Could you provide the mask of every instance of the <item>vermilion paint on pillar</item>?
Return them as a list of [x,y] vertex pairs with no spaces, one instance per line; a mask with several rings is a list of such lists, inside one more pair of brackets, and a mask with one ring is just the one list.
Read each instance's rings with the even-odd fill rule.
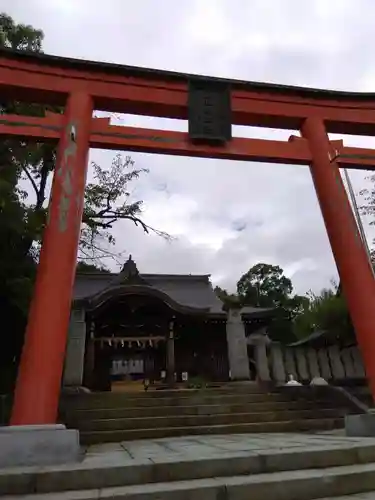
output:
[[56,423],[60,390],[69,322],[72,294],[80,232],[86,179],[90,129],[93,108],[90,96],[84,93],[76,92],[68,98],[64,119],[64,126],[58,148],[58,152],[51,193],[47,223],[43,237],[43,242],[32,301],[19,370],[11,419],[11,425],[41,424]]
[[320,119],[308,118],[302,128],[302,134],[309,142],[312,158],[311,172],[326,228],[341,280],[343,290],[357,336],[358,343],[361,350],[368,378],[374,399],[375,396],[375,282],[369,260],[360,235],[343,183],[337,164],[332,159],[334,155],[323,123]]

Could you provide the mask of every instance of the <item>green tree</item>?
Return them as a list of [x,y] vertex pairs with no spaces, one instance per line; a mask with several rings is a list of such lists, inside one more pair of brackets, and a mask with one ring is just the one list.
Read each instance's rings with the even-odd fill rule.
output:
[[275,266],[263,263],[258,263],[240,278],[237,284],[237,294],[231,294],[219,287],[215,287],[215,292],[219,298],[223,301],[225,308],[249,306],[255,307],[274,308],[273,318],[268,327],[268,333],[271,338],[285,343],[289,343],[296,340],[293,330],[293,319],[302,313],[309,298],[297,295],[291,296],[293,288],[291,280],[284,276],[284,272],[279,266]]
[[[370,187],[367,188],[360,191],[360,195],[364,203],[360,208],[361,214],[367,216],[369,220],[369,225],[375,225],[375,174],[373,173],[366,178],[369,182]],[[375,249],[373,248],[370,253],[370,257],[375,270]],[[375,238],[372,243],[375,245]]]
[[214,287],[214,291],[217,296],[223,303],[223,310],[227,310],[231,308],[239,308],[243,307],[243,303],[241,299],[238,295],[239,294],[230,294],[224,289],[218,286]]
[[148,173],[147,169],[135,169],[135,163],[130,156],[124,156],[117,154],[113,159],[111,166],[108,170],[93,162],[92,164],[94,171],[94,178],[95,182],[87,184],[85,192],[85,198],[82,229],[80,243],[80,258],[90,260],[97,263],[103,258],[115,256],[109,247],[115,245],[115,239],[110,231],[118,220],[127,220],[142,228],[145,233],[153,232],[166,239],[172,238],[167,233],[151,227],[142,220],[142,200],[132,201],[129,184],[144,174]]
[[[5,139],[0,145],[0,311],[3,325],[7,325],[7,340],[0,351],[0,390],[8,385],[8,379],[14,379],[17,362],[23,340],[23,336],[43,231],[46,223],[48,191],[49,180],[55,167],[56,157],[56,145],[33,143],[17,139]],[[116,253],[112,250],[115,241],[111,233],[112,225],[119,219],[129,220],[147,232],[152,231],[168,239],[168,235],[149,226],[142,220],[142,201],[131,201],[129,183],[147,171],[143,169],[136,169],[131,158],[117,155],[108,171],[94,163],[94,181],[86,187],[83,221],[80,244],[80,258],[102,267],[99,261],[103,258],[116,258]],[[28,25],[16,24],[9,15],[2,13],[0,17],[0,48],[33,52],[42,52],[43,32]],[[62,108],[12,101],[0,96],[0,114],[13,114],[35,116],[45,116],[47,111],[62,113]],[[18,187],[21,179],[28,181],[30,189],[23,191]],[[11,375],[4,375],[5,371]]]
[[110,270],[103,266],[89,263],[87,263],[84,261],[79,261],[76,268],[76,272],[82,274],[86,273],[87,274],[92,273],[96,273],[109,274]]
[[[22,163],[26,150],[25,145],[19,141],[6,139],[1,141],[0,148],[0,300],[0,314],[3,327],[2,347],[0,351],[0,393],[10,389],[16,376],[18,358],[23,340],[23,332],[25,327],[29,302],[32,290],[36,267],[33,252],[24,250],[25,242],[30,239],[30,233],[32,214],[25,203],[26,193],[18,188],[18,184],[22,169]],[[10,17],[4,14],[0,14],[0,47],[20,50],[39,51],[43,35],[39,30],[33,30],[30,26],[16,25]],[[0,114],[20,111],[24,114],[29,114],[31,108],[16,102],[5,102],[0,99]]]
[[305,303],[304,311],[295,318],[293,326],[294,332],[297,338],[302,338],[316,331],[321,331],[331,338],[339,338],[343,341],[350,340],[354,340],[355,334],[345,300],[342,294],[338,295],[336,289],[324,289],[318,294],[313,294],[311,291],[308,295],[309,301]]
[[[116,155],[109,170],[93,162],[95,182],[86,185],[83,221],[80,243],[80,257],[97,263],[100,259],[117,256],[110,247],[115,241],[110,231],[117,220],[124,219],[138,225],[147,233],[151,231],[165,238],[171,238],[168,234],[147,225],[142,219],[142,200],[132,201],[128,184],[142,174],[148,173],[147,169],[137,169],[129,156]],[[31,144],[24,141],[13,140],[8,142],[9,163],[15,177],[14,184],[21,178],[28,180],[35,202],[28,204],[26,222],[30,227],[19,246],[25,255],[32,250],[38,252],[46,220],[49,178],[53,172],[56,160],[56,146],[49,144]],[[15,24],[11,17],[5,14],[0,14],[0,45],[12,49],[38,52],[42,51],[43,32],[28,26]],[[58,107],[12,102],[0,103],[1,112],[14,114],[44,116],[46,112],[62,113],[63,109]]]
[[42,52],[42,43],[44,36],[43,31],[36,29],[29,25],[20,24],[16,24],[12,18],[5,13],[0,13],[0,46],[14,50],[19,50],[33,52]]
[[263,263],[259,263],[254,266],[245,274],[241,277],[237,284],[237,290],[239,297],[241,297],[244,303],[264,307],[273,307],[282,305],[289,296],[293,289],[291,280],[283,275],[283,271],[279,266],[275,266]]

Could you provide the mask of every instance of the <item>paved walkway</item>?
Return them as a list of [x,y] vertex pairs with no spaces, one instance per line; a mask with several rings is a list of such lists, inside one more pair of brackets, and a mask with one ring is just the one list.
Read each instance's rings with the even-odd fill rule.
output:
[[303,434],[283,434],[246,434],[199,436],[132,441],[128,442],[103,444],[88,447],[83,463],[87,466],[119,464],[123,463],[127,465],[145,463],[177,462],[204,459],[250,455],[270,455],[282,451],[295,452],[318,450],[344,449],[361,446],[375,446],[375,438],[350,438],[338,435],[322,434],[307,435]]
[[[198,436],[135,441],[91,446],[87,449],[82,461],[78,463],[41,467],[0,469],[0,495],[21,495],[33,493],[37,496],[24,498],[66,499],[71,498],[93,500],[100,498],[135,498],[180,500],[190,498],[250,498],[254,500],[277,499],[280,490],[283,498],[296,498],[296,492],[309,491],[309,498],[339,495],[343,493],[356,491],[375,490],[375,439],[349,438],[335,434],[276,434],[249,434]],[[48,493],[46,497],[38,495]],[[13,500],[15,496],[6,498]]]

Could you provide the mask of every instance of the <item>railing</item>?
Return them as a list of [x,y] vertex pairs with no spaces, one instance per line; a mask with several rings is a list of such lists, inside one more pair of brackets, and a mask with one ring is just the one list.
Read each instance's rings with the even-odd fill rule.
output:
[[354,383],[360,383],[365,381],[365,370],[359,350],[357,346],[346,347],[332,346],[322,348],[302,347],[287,347],[275,342],[267,343],[258,338],[253,344],[254,348],[254,358],[258,379],[263,382],[273,382],[277,384],[285,383],[290,373],[295,379],[301,382],[309,382],[315,377],[320,377],[336,385],[350,385]]

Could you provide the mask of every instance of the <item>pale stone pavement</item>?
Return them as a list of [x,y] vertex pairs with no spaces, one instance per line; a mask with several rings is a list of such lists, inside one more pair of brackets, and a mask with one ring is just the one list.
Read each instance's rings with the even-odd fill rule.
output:
[[[86,449],[81,462],[61,465],[25,468],[0,469],[0,497],[5,500],[57,500],[80,499],[91,500],[115,498],[124,498],[158,500],[236,499],[251,498],[255,500],[301,498],[311,499],[331,496],[340,499],[339,495],[348,492],[374,490],[370,493],[350,496],[348,500],[362,499],[375,500],[375,438],[350,438],[335,434],[275,434],[246,434],[199,436],[132,441],[91,446]],[[300,496],[300,491],[308,491],[307,495]]]
[[360,446],[375,446],[375,438],[354,438],[333,434],[281,434],[248,434],[197,436],[176,438],[169,438],[133,441],[118,443],[110,443],[91,446],[87,448],[83,462],[86,466],[109,465],[149,463],[181,462],[204,459],[232,457],[248,455],[269,455],[280,452],[295,452],[319,450],[345,449]]

